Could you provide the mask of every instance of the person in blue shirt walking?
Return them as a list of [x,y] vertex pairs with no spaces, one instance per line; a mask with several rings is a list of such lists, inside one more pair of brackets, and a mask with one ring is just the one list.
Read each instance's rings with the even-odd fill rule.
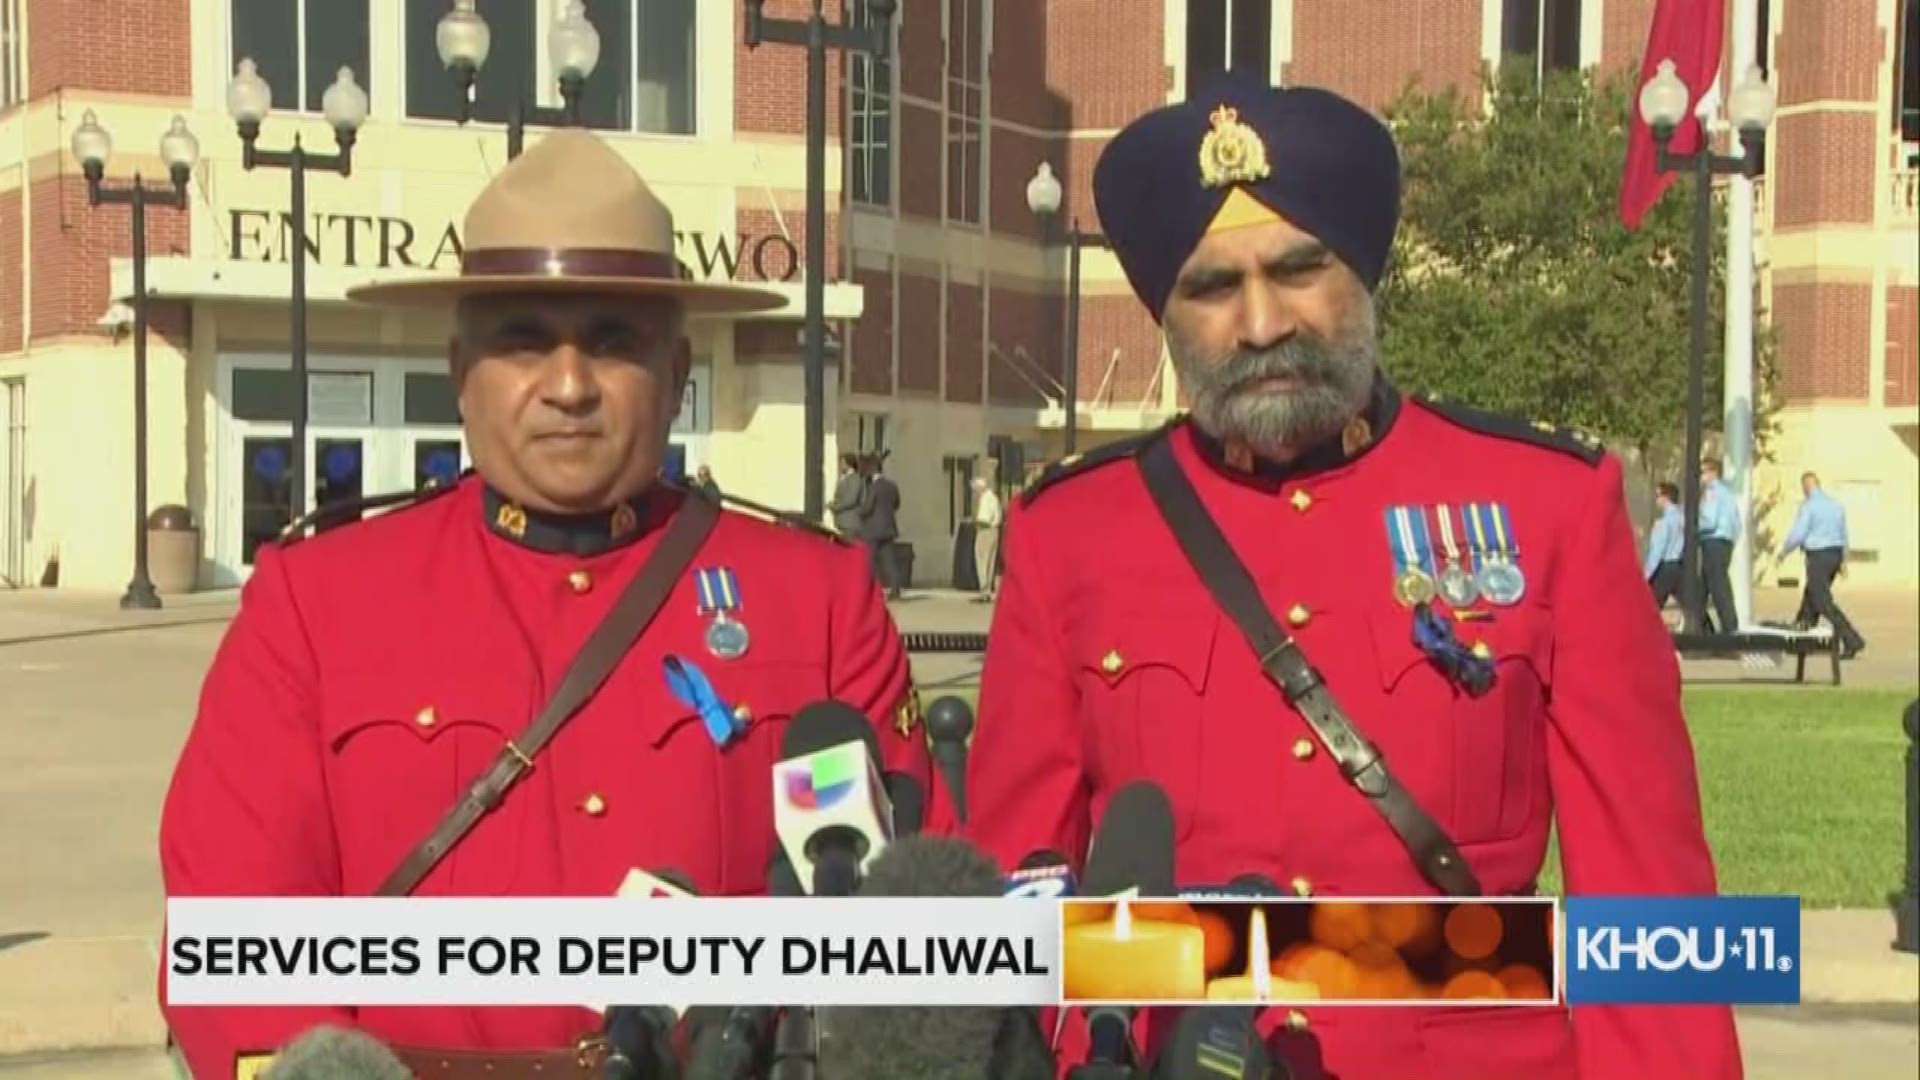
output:
[[1683,570],[1684,518],[1679,506],[1679,494],[1677,486],[1669,481],[1657,484],[1656,504],[1657,516],[1649,531],[1642,575],[1649,582],[1657,609],[1664,610],[1668,602],[1679,592]]
[[1824,616],[1840,639],[1843,659],[1850,659],[1864,649],[1865,641],[1838,605],[1832,593],[1832,582],[1843,566],[1848,541],[1845,508],[1821,488],[1816,473],[1806,472],[1801,479],[1804,499],[1776,560],[1776,567],[1797,549],[1804,553],[1806,577],[1801,604],[1795,622],[1796,628],[1809,629]]
[[1736,633],[1740,627],[1730,576],[1734,546],[1742,526],[1738,504],[1731,489],[1724,483],[1720,459],[1708,458],[1702,464],[1702,499],[1698,524],[1700,536],[1700,563],[1705,591],[1712,604],[1714,618],[1710,623],[1701,615],[1709,632]]

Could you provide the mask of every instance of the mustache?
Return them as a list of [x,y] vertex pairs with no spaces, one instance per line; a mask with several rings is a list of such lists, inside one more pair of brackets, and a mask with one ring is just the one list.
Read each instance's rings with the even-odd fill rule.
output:
[[1272,379],[1286,379],[1304,386],[1326,385],[1338,381],[1343,373],[1344,363],[1329,343],[1316,338],[1296,337],[1280,344],[1257,350],[1237,349],[1210,367],[1206,381],[1219,391],[1232,392],[1250,384]]

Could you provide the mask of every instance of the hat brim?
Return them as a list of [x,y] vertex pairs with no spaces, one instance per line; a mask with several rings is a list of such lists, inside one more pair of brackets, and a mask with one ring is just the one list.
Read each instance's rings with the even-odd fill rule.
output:
[[684,281],[650,277],[571,277],[531,274],[428,278],[370,283],[350,288],[346,295],[349,300],[395,307],[432,308],[449,307],[465,297],[505,293],[608,294],[666,298],[679,301],[690,314],[744,314],[784,308],[790,301],[784,293],[761,287],[728,283]]

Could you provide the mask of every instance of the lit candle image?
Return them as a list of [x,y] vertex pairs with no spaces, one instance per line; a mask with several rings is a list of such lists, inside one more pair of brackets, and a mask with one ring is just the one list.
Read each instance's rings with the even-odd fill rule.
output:
[[1127,900],[1116,901],[1111,920],[1064,927],[1064,978],[1066,998],[1077,1000],[1174,1001],[1205,998],[1205,936],[1200,926],[1134,918]]
[[1209,1000],[1242,1000],[1273,1001],[1277,995],[1283,1000],[1316,999],[1320,996],[1315,985],[1279,980],[1277,986],[1271,970],[1272,961],[1265,910],[1255,905],[1250,912],[1249,944],[1246,975],[1225,977],[1213,980],[1208,986],[1206,995]]

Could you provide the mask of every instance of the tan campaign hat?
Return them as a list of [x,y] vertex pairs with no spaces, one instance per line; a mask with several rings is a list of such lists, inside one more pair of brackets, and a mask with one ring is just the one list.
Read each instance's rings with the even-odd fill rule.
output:
[[675,254],[673,216],[626,161],[590,131],[569,128],[551,131],[504,168],[480,193],[466,215],[463,232],[464,249],[460,273],[365,284],[348,290],[349,299],[399,306],[440,308],[472,294],[509,292],[611,292],[674,298],[694,313],[742,313],[783,307],[787,298],[779,291],[740,284],[693,281]]

